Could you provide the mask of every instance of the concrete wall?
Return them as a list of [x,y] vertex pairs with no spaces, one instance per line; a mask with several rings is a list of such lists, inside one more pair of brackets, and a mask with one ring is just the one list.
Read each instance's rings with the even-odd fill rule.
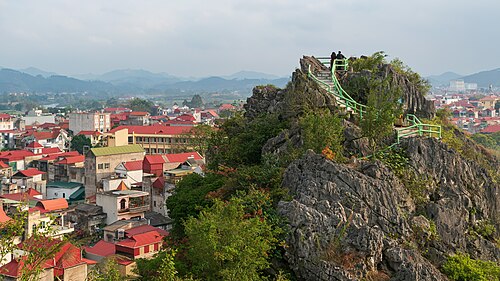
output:
[[[60,198],[64,198],[68,200],[71,195],[79,189],[79,187],[70,189],[68,188],[61,188],[51,187],[47,187],[47,194],[46,199],[53,199]],[[64,193],[64,197],[63,195]]]
[[66,268],[64,272],[63,280],[66,281],[85,281],[87,277],[88,270],[87,269],[87,265],[85,262],[84,264],[78,265],[70,268]]

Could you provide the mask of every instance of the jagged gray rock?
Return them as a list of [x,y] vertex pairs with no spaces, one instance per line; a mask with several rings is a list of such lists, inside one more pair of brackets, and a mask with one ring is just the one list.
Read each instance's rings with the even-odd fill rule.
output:
[[476,218],[494,223],[498,230],[499,204],[498,184],[494,183],[484,169],[474,162],[466,160],[459,154],[436,139],[410,138],[404,140],[401,146],[409,159],[409,164],[416,175],[425,175],[428,200],[424,202],[417,202],[406,185],[379,161],[373,163],[361,161],[358,165],[334,163],[312,152],[291,164],[285,172],[283,184],[294,198],[288,202],[280,202],[278,210],[288,220],[290,229],[286,257],[299,280],[358,280],[374,275],[386,276],[388,280],[448,280],[438,269],[447,256],[458,251],[469,253],[473,258],[500,261],[500,251],[493,242],[479,235],[473,236],[469,232],[475,225],[469,218],[473,209]]

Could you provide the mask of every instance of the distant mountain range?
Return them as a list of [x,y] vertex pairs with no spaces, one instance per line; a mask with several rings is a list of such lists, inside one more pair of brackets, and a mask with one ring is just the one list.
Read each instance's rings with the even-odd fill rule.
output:
[[479,87],[486,88],[491,85],[495,87],[500,87],[500,68],[491,70],[483,71],[466,76],[451,72],[446,72],[440,75],[435,75],[424,77],[434,86],[448,86],[450,81],[460,79],[467,83],[477,83]]
[[0,72],[0,93],[19,92],[54,92],[58,93],[71,92],[83,92],[98,93],[103,92],[113,94],[125,93],[130,94],[167,93],[171,91],[179,92],[192,91],[203,92],[226,91],[237,91],[250,94],[253,87],[264,84],[272,84],[282,88],[290,79],[258,72],[248,71],[241,71],[232,75],[221,77],[210,77],[199,79],[175,77],[166,73],[155,73],[145,70],[126,69],[116,70],[102,74],[84,74],[73,77],[64,76],[34,68],[28,68],[20,70],[15,70],[3,68]]

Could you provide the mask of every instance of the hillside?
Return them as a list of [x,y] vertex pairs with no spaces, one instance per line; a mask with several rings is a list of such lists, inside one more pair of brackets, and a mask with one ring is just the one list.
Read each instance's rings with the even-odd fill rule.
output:
[[[349,280],[449,280],[450,276],[463,276],[463,270],[471,270],[475,276],[485,276],[486,280],[498,280],[500,269],[499,231],[500,226],[499,163],[497,159],[447,122],[445,117],[423,98],[428,87],[421,77],[399,61],[388,63],[382,54],[377,53],[370,57],[350,62],[354,71],[338,73],[336,79],[350,90],[353,100],[344,93],[340,96],[338,85],[333,92],[328,83],[317,78],[329,75],[328,69],[317,58],[304,56],[301,60],[301,67],[292,74],[292,81],[284,88],[269,86],[256,86],[245,107],[244,117],[238,115],[224,123],[213,137],[208,139],[208,170],[205,177],[193,176],[183,180],[166,203],[175,222],[173,247],[183,253],[174,263],[181,276],[192,276],[206,280],[222,280],[229,275],[252,276],[252,280]],[[398,131],[410,126],[404,122],[397,126],[399,112],[408,117],[415,113],[427,129],[437,126],[442,133],[414,132],[397,140]],[[265,245],[264,254],[255,256],[249,254],[261,251]],[[240,210],[239,217],[232,216],[234,210]],[[362,113],[360,103],[368,105]],[[191,268],[181,267],[187,263],[192,264]],[[253,225],[251,232],[247,232],[249,224]]]
[[58,75],[32,68],[26,69],[26,73],[5,68],[0,70],[0,93],[19,92],[31,92],[44,93],[51,92],[56,93],[79,92],[104,93],[115,95],[126,93],[145,94],[150,94],[165,93],[165,95],[186,92],[239,91],[247,96],[251,93],[251,89],[256,86],[262,84],[273,84],[279,87],[283,87],[290,79],[284,78],[270,79],[262,78],[248,79],[243,77],[248,74],[250,77],[265,76],[267,75],[251,72],[243,72],[235,74],[232,79],[227,79],[219,77],[210,77],[192,81],[188,81],[166,74],[153,73],[145,70],[116,70],[100,75],[86,75],[78,76],[86,80],[81,80],[65,76]]
[[462,77],[461,77],[465,82],[470,83],[477,83],[479,87],[484,87],[486,88],[492,85],[495,87],[500,87],[500,68],[499,68],[491,70],[479,72],[477,73]]

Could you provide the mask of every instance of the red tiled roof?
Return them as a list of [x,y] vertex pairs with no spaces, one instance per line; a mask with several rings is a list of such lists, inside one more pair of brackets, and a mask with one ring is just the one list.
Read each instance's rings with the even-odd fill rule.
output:
[[45,210],[48,211],[60,210],[69,208],[68,207],[68,203],[66,199],[62,198],[56,198],[58,199],[42,200],[38,201],[36,205],[36,206],[41,207]]
[[37,160],[39,161],[49,161],[58,159],[61,157],[69,157],[78,156],[80,155],[78,151],[72,151],[68,152],[61,152],[47,155],[47,156],[40,159]]
[[46,173],[35,168],[29,168],[25,170],[19,170],[14,176],[18,175],[18,174],[25,177],[33,177],[39,175],[44,174]]
[[121,241],[116,244],[117,245],[129,248],[135,248],[156,243],[161,242],[164,236],[165,235],[162,235],[156,231],[149,231],[151,232],[147,232],[134,235],[127,239]]
[[56,261],[56,267],[64,268],[68,268],[84,263],[81,256],[81,252],[80,248],[79,248],[68,242],[62,246],[58,253],[56,253],[55,257],[54,257]]
[[0,208],[0,223],[4,223],[10,220],[11,220],[11,218],[7,216],[5,212],[4,212],[2,208]]
[[97,136],[101,135],[103,134],[98,131],[81,131],[76,135],[81,135],[90,136],[88,135]]
[[189,114],[183,114],[179,116],[174,120],[181,121],[196,121],[196,119],[193,115]]
[[157,227],[156,227],[149,225],[142,225],[127,230],[125,231],[125,235],[130,238],[132,236],[143,233],[154,231],[158,232],[160,235],[167,236],[170,234],[166,231]]
[[130,112],[130,116],[145,116],[149,114],[150,113],[146,112],[132,111],[134,112]]
[[143,164],[143,160],[136,160],[138,161],[134,161],[124,162],[124,167],[125,167],[127,171],[131,171],[142,170]]
[[162,189],[163,189],[165,185],[165,181],[163,177],[160,177],[152,184],[153,188]]
[[145,126],[120,126],[116,128],[111,130],[110,133],[113,133],[120,130],[124,129],[128,129],[128,135],[133,133],[138,134],[148,134],[155,135],[153,134],[173,135],[177,135],[189,132],[193,128],[190,126],[167,126],[161,125],[155,124],[157,125]]
[[40,200],[26,193],[13,193],[9,194],[6,194],[0,195],[0,198],[10,199],[11,200],[23,202],[24,201],[31,201],[35,200],[35,201]]
[[179,163],[185,162],[191,155],[196,160],[201,160],[204,158],[197,152],[188,152],[184,153],[170,154],[165,154],[165,156],[168,160],[168,162],[181,162]]
[[50,154],[59,153],[62,151],[57,147],[53,147],[55,148],[42,148],[42,154]]
[[488,126],[484,129],[479,132],[483,133],[493,133],[500,132],[500,124],[496,125],[492,125]]
[[29,156],[33,156],[36,155],[32,152],[27,150],[11,150],[13,151],[8,151],[0,152],[0,161],[8,162],[22,160]]
[[29,148],[43,148],[43,146],[36,141],[34,141],[32,142],[25,147]]
[[87,265],[93,265],[97,264],[97,261],[92,260],[84,258],[82,258],[82,262],[83,260],[86,264],[87,262]]
[[42,124],[38,127],[46,129],[53,128],[58,127],[56,126],[59,126],[54,123],[49,123],[51,122],[47,123],[47,122]]
[[219,111],[228,110],[234,110],[235,108],[236,107],[230,104],[223,104],[219,107]]
[[0,113],[0,119],[11,119],[12,118],[11,115],[3,113]]
[[116,251],[115,246],[113,243],[107,242],[103,240],[101,240],[98,242],[93,246],[92,247],[84,246],[84,250],[88,253],[103,257],[107,257],[107,256],[115,254]]
[[10,166],[4,162],[0,161],[0,168],[3,169],[9,168]]
[[109,117],[113,120],[123,121],[128,119],[128,117],[129,113],[119,113],[117,114],[111,114],[111,117]]
[[29,195],[30,196],[39,196],[43,194],[41,193],[36,190],[32,188],[29,188],[25,193]]
[[144,161],[148,162],[150,164],[160,164],[165,163],[167,162],[165,158],[161,155],[146,155],[144,159]]
[[77,155],[79,156],[74,156],[66,157],[62,160],[58,162],[54,163],[57,164],[65,164],[65,165],[78,163],[86,161],[85,160],[85,156],[81,155]]

